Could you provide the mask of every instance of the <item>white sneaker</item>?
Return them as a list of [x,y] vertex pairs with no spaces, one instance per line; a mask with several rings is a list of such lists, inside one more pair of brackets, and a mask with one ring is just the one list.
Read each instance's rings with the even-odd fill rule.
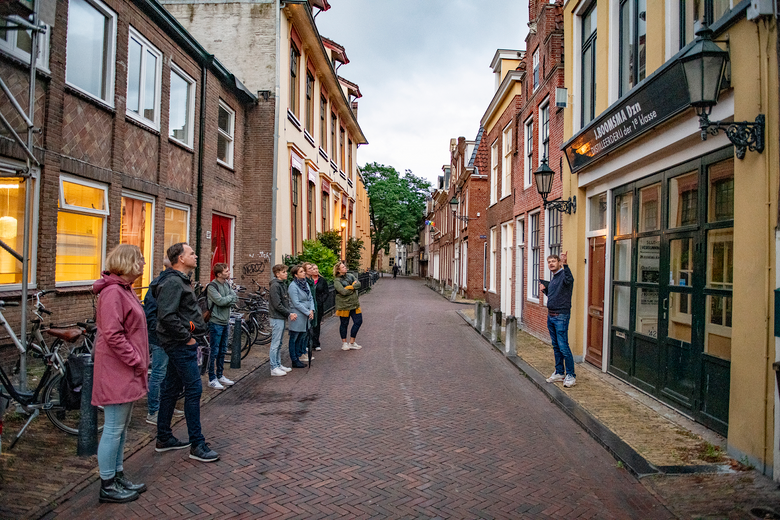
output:
[[219,380],[215,379],[209,381],[208,386],[215,389],[222,390],[225,388],[222,384],[220,384]]
[[575,386],[576,382],[576,376],[566,375],[563,385],[563,386],[567,388]]
[[341,349],[341,350],[345,351],[350,349],[349,343],[345,342],[343,342]]
[[280,368],[285,372],[291,372],[292,370],[292,368],[283,366],[278,367]]
[[175,409],[174,410],[173,416],[176,417],[180,417],[185,415],[185,413],[183,410]]
[[359,345],[355,342],[356,343],[351,343],[349,344],[349,348],[352,349],[357,350],[362,348],[363,347]]
[[271,370],[271,376],[286,376],[287,372],[282,368],[284,367],[278,367]]
[[229,379],[223,375],[223,376],[218,379],[218,381],[222,384],[226,386],[231,386],[235,384],[235,382]]
[[551,376],[546,379],[546,382],[550,383],[563,381],[565,380],[565,376],[556,372],[554,372]]

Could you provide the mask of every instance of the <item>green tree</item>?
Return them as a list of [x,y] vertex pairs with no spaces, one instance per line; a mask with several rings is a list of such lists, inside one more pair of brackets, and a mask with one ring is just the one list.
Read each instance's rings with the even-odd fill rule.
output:
[[352,237],[350,237],[347,242],[345,259],[348,269],[353,270],[358,270],[360,267],[360,261],[362,257],[361,249],[364,249],[364,244],[363,240]]
[[[333,281],[333,268],[339,259],[330,248],[327,247],[317,240],[303,240],[303,252],[297,256],[285,255],[284,260],[284,264],[288,266],[288,269],[295,265],[307,262],[312,263],[318,266],[321,276],[325,277],[328,281]],[[288,273],[288,280],[292,279],[291,269]]]
[[317,240],[323,245],[329,249],[335,254],[337,258],[341,258],[341,248],[342,242],[341,233],[335,229],[317,234]]
[[371,268],[374,269],[379,251],[388,249],[391,241],[399,239],[405,244],[417,239],[424,218],[425,200],[431,189],[429,182],[412,174],[411,170],[406,170],[402,177],[393,167],[379,164],[375,162],[364,165],[362,171],[369,197],[369,208],[371,223],[372,248],[371,255]]

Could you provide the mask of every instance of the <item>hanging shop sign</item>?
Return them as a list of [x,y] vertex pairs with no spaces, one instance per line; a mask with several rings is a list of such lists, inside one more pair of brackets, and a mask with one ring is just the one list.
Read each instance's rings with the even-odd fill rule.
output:
[[673,63],[670,67],[658,71],[627,97],[614,105],[563,146],[572,173],[576,173],[606,155],[625,145],[641,135],[689,107],[690,103],[688,90],[682,67],[679,63]]

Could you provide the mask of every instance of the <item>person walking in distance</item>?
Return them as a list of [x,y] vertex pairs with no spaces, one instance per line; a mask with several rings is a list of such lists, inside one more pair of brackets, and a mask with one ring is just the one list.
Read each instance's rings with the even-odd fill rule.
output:
[[213,270],[215,278],[207,287],[207,297],[211,314],[209,322],[210,345],[211,349],[208,364],[209,387],[222,390],[227,386],[231,386],[235,383],[223,375],[224,361],[227,349],[228,335],[228,325],[230,317],[230,309],[239,300],[236,294],[230,286],[230,269],[226,263],[216,263]]
[[[148,379],[147,413],[146,422],[156,426],[160,399],[160,387],[167,370],[168,356],[164,349],[160,346],[156,331],[157,321],[157,303],[151,290],[147,290],[143,302],[144,311],[146,316],[147,329],[151,360],[151,367]],[[164,270],[171,267],[170,261],[164,256],[163,261]],[[178,409],[174,409],[174,416],[183,416],[184,412]],[[150,284],[156,285],[159,280],[159,275]]]
[[392,270],[394,280],[395,279],[399,271],[399,268],[397,264],[394,264]]
[[[362,347],[356,343],[356,335],[362,324],[362,313],[360,308],[358,291],[361,285],[354,274],[348,272],[348,268],[344,262],[339,262],[334,267],[334,288],[336,292],[335,299],[335,313],[340,319],[340,334],[342,341],[342,350],[360,349]],[[353,325],[351,329],[349,343],[347,340],[347,332],[350,318],[352,318]]]
[[[208,331],[188,276],[197,265],[197,255],[187,243],[176,243],[168,248],[167,254],[173,268],[163,272],[159,278],[158,284],[151,287],[158,304],[158,315],[157,332],[160,343],[169,356],[167,371],[161,389],[160,407],[158,413],[156,451],[162,452],[190,447],[190,458],[204,462],[215,462],[220,456],[209,448],[201,431],[200,412],[200,401],[202,386],[197,360],[197,344],[196,335],[203,335]],[[183,385],[185,400],[184,407],[189,439],[186,443],[175,438],[171,429],[171,421],[175,403]]]
[[306,278],[306,273],[303,265],[298,264],[292,268],[293,279],[288,288],[291,307],[298,315],[297,320],[291,320],[289,327],[289,351],[293,368],[303,368],[308,366],[299,360],[306,352],[308,344],[308,329],[314,316],[315,308],[314,300]]
[[134,401],[147,394],[147,370],[149,362],[149,350],[144,310],[131,285],[143,272],[145,261],[140,249],[135,245],[121,244],[106,256],[106,271],[93,285],[93,292],[98,295],[96,314],[97,336],[95,347],[94,374],[91,403],[104,409],[105,424],[98,448],[97,456],[101,481],[99,502],[125,503],[136,499],[147,487],[143,484],[134,484],[123,473],[123,452]]
[[563,381],[564,387],[573,387],[576,383],[576,379],[574,363],[568,340],[568,331],[574,278],[567,264],[567,251],[559,255],[550,255],[547,259],[548,266],[552,274],[549,283],[540,283],[540,290],[549,297],[547,301],[548,315],[547,323],[555,358],[555,372],[545,381],[550,382]]
[[284,376],[293,369],[283,366],[281,360],[281,346],[286,320],[295,321],[298,317],[296,313],[292,312],[287,287],[287,267],[283,264],[278,264],[272,267],[273,278],[270,283],[270,297],[269,314],[272,330],[272,336],[269,354],[269,360],[272,376]]
[[310,263],[307,267],[307,272],[310,282],[310,287],[313,292],[316,306],[314,324],[311,330],[313,350],[317,351],[321,351],[320,336],[321,326],[326,303],[329,292],[328,283],[326,279],[320,275],[317,264]]

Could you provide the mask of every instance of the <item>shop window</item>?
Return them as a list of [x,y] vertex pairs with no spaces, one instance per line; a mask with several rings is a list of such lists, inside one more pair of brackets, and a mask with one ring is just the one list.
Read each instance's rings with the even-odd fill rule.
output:
[[605,230],[607,226],[606,218],[607,218],[607,193],[603,193],[589,198],[589,231]]
[[299,99],[298,72],[300,56],[300,52],[297,48],[294,43],[291,42],[290,47],[290,65],[289,88],[289,109],[297,118],[299,111]]
[[670,276],[669,285],[684,286],[689,287],[693,285],[693,239],[688,238],[670,240]]
[[193,147],[193,130],[195,91],[195,81],[187,75],[180,69],[173,64],[171,65],[170,86],[169,115],[169,136],[187,146]]
[[596,59],[597,13],[596,2],[589,8],[582,17],[581,72],[581,97],[582,101],[581,120],[581,126],[583,127],[595,117],[596,83]]
[[[26,200],[25,180],[20,177],[0,177],[0,239],[20,255],[22,254],[24,241],[24,211]],[[0,248],[0,285],[17,284],[22,284],[22,263],[4,249]],[[28,273],[35,273],[34,268],[36,257],[33,252],[33,239],[34,233],[31,233],[29,246],[30,252],[28,266]],[[32,283],[32,277],[28,276],[28,283]],[[28,209],[32,217],[33,208]],[[30,184],[34,186],[34,181]]]
[[[20,17],[15,16],[11,16],[6,19],[0,19],[0,50],[1,50],[29,64],[32,48],[32,31],[28,30],[7,30],[18,26],[13,22]],[[52,29],[48,25],[45,33],[38,33],[38,51],[36,59],[36,66],[43,69],[48,70],[49,52],[49,37]]]
[[655,231],[660,230],[661,224],[661,206],[660,202],[661,194],[661,183],[640,189],[639,196],[640,211],[639,220],[639,232]]
[[631,266],[632,262],[631,255],[631,239],[625,239],[623,240],[617,240],[615,243],[613,267],[613,279],[616,281],[631,281]]
[[[658,284],[660,280],[660,236],[641,237],[638,241],[638,263],[637,282]],[[630,280],[630,253],[628,256],[628,265],[624,264],[621,265],[621,279],[626,281]],[[630,247],[630,240],[619,241]]]
[[66,82],[72,86],[108,104],[113,106],[114,67],[115,59],[116,24],[116,14],[99,0],[69,0],[68,5]]
[[639,287],[636,292],[637,297],[635,330],[639,333],[654,338],[658,337],[658,305],[659,289],[656,287]]
[[229,167],[233,166],[234,137],[235,125],[235,112],[220,100],[218,110],[218,126],[217,149],[217,161]]
[[720,222],[734,219],[734,179],[733,158],[708,166],[709,188],[709,201],[708,222]]
[[540,213],[535,213],[530,216],[530,247],[531,251],[530,274],[530,293],[532,298],[539,299],[539,276],[541,257],[540,224]]
[[628,330],[630,325],[630,299],[631,289],[629,286],[615,285],[613,288],[612,307],[613,311],[612,324],[623,329]]
[[722,359],[731,360],[732,311],[732,296],[712,295],[707,295],[707,318],[705,324],[705,353]]
[[619,87],[619,95],[622,96],[629,92],[634,86],[645,78],[646,70],[646,0],[623,0],[620,4]]
[[629,192],[616,197],[615,204],[615,235],[617,236],[631,234],[633,231],[633,193]]
[[707,280],[707,288],[726,290],[731,290],[733,286],[733,260],[734,256],[733,235],[733,228],[710,230],[707,235],[708,245]]
[[99,278],[104,256],[105,234],[105,218],[109,215],[108,198],[108,190],[105,185],[89,182],[72,177],[60,176],[59,206],[57,225],[57,241],[55,281],[59,285],[88,284]]
[[127,105],[126,110],[129,116],[159,129],[159,96],[161,80],[162,54],[135,30],[130,26],[128,65]]
[[689,173],[678,176],[669,181],[669,228],[673,228],[696,224],[698,220],[698,183],[699,175],[698,171]]
[[171,205],[169,202],[165,209],[164,246],[163,252],[167,250],[170,246],[176,243],[183,242],[188,242],[189,216],[189,208],[185,206]]
[[145,291],[141,289],[149,286],[151,279],[153,240],[153,223],[154,219],[153,200],[142,196],[127,194],[121,197],[121,214],[120,243],[134,245],[139,247],[146,261],[143,274],[134,283],[134,288],[138,297],[143,298]]

